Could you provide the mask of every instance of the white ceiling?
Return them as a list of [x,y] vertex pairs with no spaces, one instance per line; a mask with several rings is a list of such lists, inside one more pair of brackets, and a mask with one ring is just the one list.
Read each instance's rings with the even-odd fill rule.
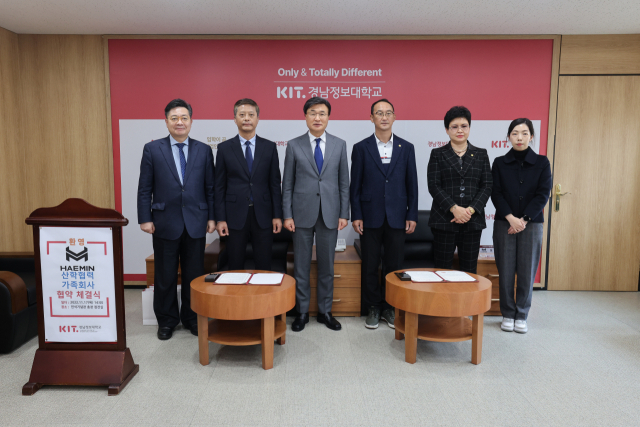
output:
[[16,33],[33,34],[345,34],[349,35],[374,34],[612,34],[640,33],[640,0],[634,0],[403,0],[267,0],[0,0],[0,26]]

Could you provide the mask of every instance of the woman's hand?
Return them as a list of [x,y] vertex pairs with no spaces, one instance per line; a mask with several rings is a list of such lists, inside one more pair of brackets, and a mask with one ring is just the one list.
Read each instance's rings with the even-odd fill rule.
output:
[[510,225],[510,227],[508,231],[508,234],[513,234],[518,233],[522,231],[526,228],[526,223],[523,219],[517,218],[511,214],[510,214],[506,216],[506,218]]
[[456,205],[451,210],[454,216],[454,219],[450,221],[452,222],[459,223],[459,224],[463,224],[467,222],[471,219],[471,215],[468,211],[467,209],[461,207]]

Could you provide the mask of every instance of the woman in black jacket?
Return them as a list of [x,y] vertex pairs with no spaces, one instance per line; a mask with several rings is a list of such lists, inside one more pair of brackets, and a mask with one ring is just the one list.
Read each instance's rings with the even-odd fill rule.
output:
[[[501,327],[503,331],[527,333],[527,317],[531,304],[533,284],[538,267],[541,253],[543,226],[543,209],[548,201],[552,183],[550,164],[546,156],[536,154],[529,146],[533,141],[534,133],[532,122],[524,117],[511,121],[508,131],[508,136],[513,148],[505,155],[495,159],[492,170],[493,179],[492,200],[496,210],[493,237],[496,262],[499,273],[500,307],[503,317]],[[514,302],[514,280],[517,272],[517,288]]]

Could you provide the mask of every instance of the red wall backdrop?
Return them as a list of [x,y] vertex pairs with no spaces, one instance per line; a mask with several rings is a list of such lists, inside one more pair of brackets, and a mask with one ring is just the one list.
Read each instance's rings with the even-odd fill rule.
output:
[[[453,105],[464,105],[470,109],[474,120],[502,120],[524,117],[543,120],[538,139],[540,154],[546,154],[553,40],[356,40],[181,40],[177,39],[143,40],[111,39],[109,43],[109,53],[116,209],[122,212],[120,161],[119,119],[163,119],[163,107],[173,98],[184,98],[193,106],[195,119],[232,119],[232,103],[241,98],[250,97],[261,106],[261,120],[302,120],[303,97],[310,98],[312,88],[336,88],[361,95],[328,96],[332,104],[332,120],[368,120],[370,106],[374,97],[363,96],[359,88],[378,88],[381,96],[392,100],[400,120],[442,120],[446,111]],[[311,68],[324,70],[335,69],[381,70],[381,76],[312,76]],[[278,74],[291,69],[299,71],[297,77]],[[281,92],[286,87],[303,87],[301,91],[294,90]]]

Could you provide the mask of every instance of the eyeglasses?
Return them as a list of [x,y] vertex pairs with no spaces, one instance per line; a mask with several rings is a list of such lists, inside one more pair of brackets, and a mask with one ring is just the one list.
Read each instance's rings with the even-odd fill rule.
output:
[[465,125],[457,126],[459,125],[454,125],[449,127],[449,130],[453,131],[457,131],[459,128],[463,131],[465,132],[469,129],[469,125]]
[[393,111],[381,112],[383,111],[378,111],[374,113],[378,118],[381,118],[386,116],[387,118],[391,118],[394,114],[394,112]]
[[319,112],[315,113],[313,112],[309,112],[308,111],[307,116],[311,118],[315,118],[317,115],[321,120],[329,116],[324,112]]
[[182,117],[175,116],[171,116],[168,120],[172,123],[176,123],[179,121],[183,121],[181,122],[186,123],[190,121],[190,117],[188,116],[180,116]]

